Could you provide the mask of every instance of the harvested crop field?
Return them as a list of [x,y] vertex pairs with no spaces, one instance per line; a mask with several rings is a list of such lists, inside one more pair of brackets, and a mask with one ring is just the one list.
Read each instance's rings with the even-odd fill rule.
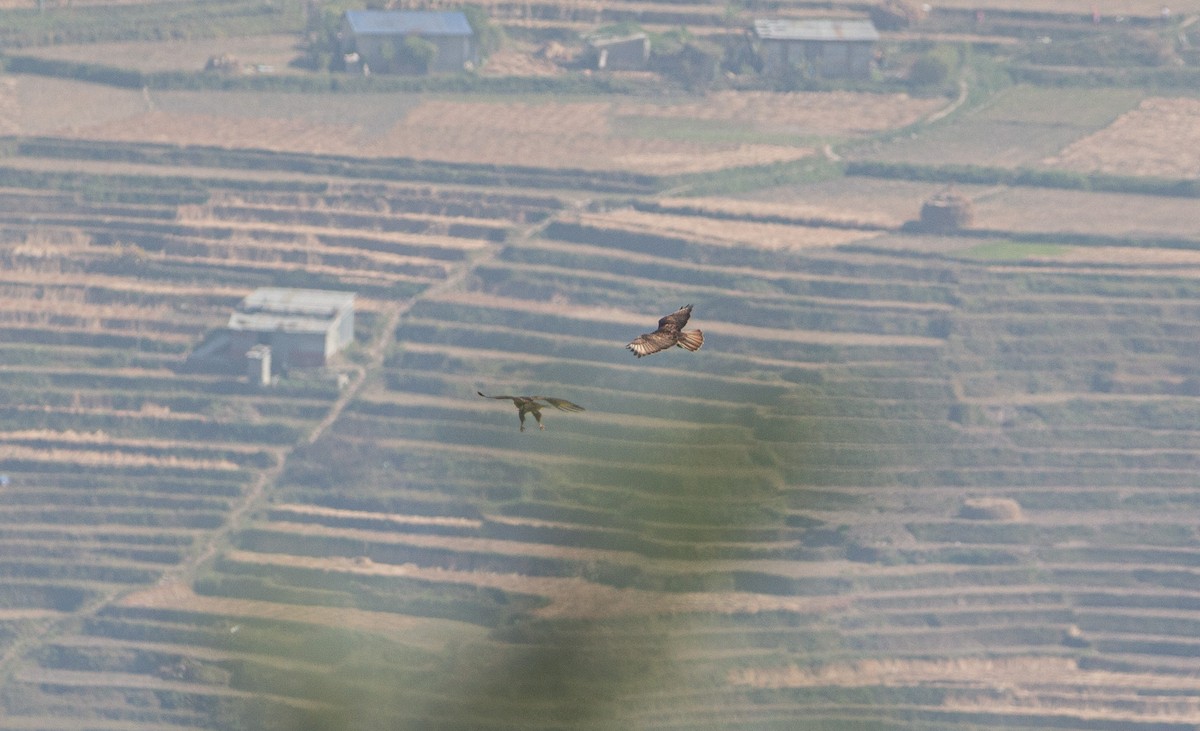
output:
[[795,225],[719,219],[700,216],[647,213],[630,209],[623,209],[602,214],[586,214],[579,217],[580,222],[588,225],[625,231],[686,238],[710,244],[743,246],[776,251],[792,251],[816,247],[830,247],[875,236],[875,232],[853,229],[826,227],[807,227]]
[[[788,186],[759,190],[726,200],[726,205],[732,205],[734,200],[751,205],[764,205],[774,208],[801,211],[815,209],[825,212],[825,216],[852,219],[863,219],[897,226],[908,220],[917,218],[924,201],[946,188],[945,184],[869,178],[865,177],[846,177],[799,186]],[[956,186],[956,190],[970,197],[987,188],[981,186]]]
[[228,54],[245,66],[269,65],[275,73],[287,71],[289,64],[302,53],[297,38],[292,35],[274,35],[212,38],[180,39],[156,42],[123,42],[54,46],[23,51],[28,54],[42,58],[81,62],[91,62],[98,58],[103,58],[112,65],[144,72],[177,71],[198,71],[204,69],[209,58]]
[[1197,203],[1194,199],[1174,197],[1012,187],[1008,188],[980,189],[965,194],[974,197],[975,226],[982,228],[1028,232],[1065,232],[1149,239],[1171,238],[1200,240],[1195,224]]
[[[448,635],[452,632],[461,639],[462,634],[475,631],[470,625],[444,620],[409,617],[386,612],[365,611],[345,608],[307,607],[264,601],[198,595],[186,584],[168,582],[147,589],[134,592],[122,598],[119,603],[120,607],[162,610],[199,611],[232,618],[243,617],[295,622],[406,636],[409,642],[439,646],[435,633]],[[236,634],[236,624],[229,629]]]
[[[451,97],[421,97],[407,94],[329,95],[315,98],[286,93],[134,92],[79,83],[12,77],[0,89],[0,130],[13,133],[62,135],[82,139],[153,142],[374,157],[408,157],[435,161],[682,174],[797,160],[811,155],[813,137],[850,137],[910,124],[942,105],[939,100],[915,99],[896,94],[719,92],[699,101],[656,103],[621,97],[600,97],[587,101],[561,101],[540,97],[480,101]],[[63,104],[81,95],[92,100],[88,105]]]
[[662,197],[655,202],[664,213],[674,211],[696,213],[717,218],[728,217],[755,220],[798,220],[802,219],[821,220],[846,226],[867,228],[878,227],[892,227],[901,225],[905,219],[874,210],[848,211],[843,208],[810,204],[803,201],[782,203],[727,198],[691,197],[686,198]]
[[723,91],[710,94],[702,99],[681,103],[660,104],[641,102],[628,102],[617,105],[614,110],[615,116],[639,116],[678,119],[732,121],[751,125],[760,130],[812,135],[850,136],[889,129],[913,123],[943,106],[944,100],[913,98],[903,94],[872,94],[843,91],[827,92],[794,92],[788,93]]
[[1068,146],[1061,152],[1044,160],[1044,164],[1088,172],[1173,178],[1188,178],[1200,176],[1200,100],[1191,98],[1157,98],[1144,99],[1137,108],[1124,114],[1109,126]]

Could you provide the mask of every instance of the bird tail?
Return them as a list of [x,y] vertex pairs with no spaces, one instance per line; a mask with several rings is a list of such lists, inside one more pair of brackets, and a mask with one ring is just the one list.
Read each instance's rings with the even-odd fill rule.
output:
[[698,330],[684,331],[680,332],[679,340],[677,344],[681,347],[693,352],[701,348],[704,341],[704,337],[702,331]]

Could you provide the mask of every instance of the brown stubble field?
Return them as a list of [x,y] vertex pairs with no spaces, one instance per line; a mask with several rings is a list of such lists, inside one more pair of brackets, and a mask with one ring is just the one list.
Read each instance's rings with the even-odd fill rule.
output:
[[1153,97],[1143,100],[1137,108],[1124,114],[1107,127],[1069,145],[1059,153],[1044,160],[1044,165],[1088,172],[1171,178],[1194,178],[1200,176],[1200,99],[1181,97],[1171,98]]
[[649,213],[628,209],[602,214],[582,214],[578,219],[582,224],[611,229],[650,233],[666,236],[673,236],[720,246],[747,246],[776,251],[793,251],[816,247],[831,247],[850,242],[870,239],[876,232],[842,228],[820,227],[806,227],[783,224],[714,219],[701,216]]
[[[13,133],[118,141],[199,145],[377,157],[406,157],[451,162],[664,173],[691,173],[801,159],[814,153],[808,141],[815,137],[839,139],[856,137],[915,122],[940,107],[942,101],[897,95],[734,92],[719,92],[699,101],[686,99],[648,102],[622,97],[576,100],[539,97],[480,100],[463,97],[417,97],[401,94],[321,97],[319,103],[291,94],[176,92],[135,92],[60,81],[12,77],[0,89],[0,129]],[[671,127],[689,119],[731,130],[716,140],[705,134],[679,138]],[[623,132],[622,120],[644,120],[631,132]],[[106,110],[98,119],[94,109]]]
[[246,66],[269,65],[272,73],[300,72],[289,65],[301,54],[300,41],[294,35],[273,35],[269,36],[254,36],[186,39],[157,42],[110,42],[93,44],[63,45],[29,49],[23,51],[38,57],[89,63],[101,57],[113,65],[145,72],[176,71],[194,72],[204,69],[209,58],[229,54]]

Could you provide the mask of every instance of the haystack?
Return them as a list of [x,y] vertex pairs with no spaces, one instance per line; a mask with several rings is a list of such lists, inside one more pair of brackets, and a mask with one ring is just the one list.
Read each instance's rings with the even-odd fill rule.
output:
[[922,230],[936,232],[950,232],[970,226],[974,220],[973,204],[969,198],[949,190],[936,195],[928,200],[923,204],[920,216],[920,226]]

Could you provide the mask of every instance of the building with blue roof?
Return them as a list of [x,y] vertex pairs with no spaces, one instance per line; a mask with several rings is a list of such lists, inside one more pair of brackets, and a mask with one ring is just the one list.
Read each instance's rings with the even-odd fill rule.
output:
[[414,70],[405,57],[405,43],[412,37],[431,43],[437,49],[428,67],[428,72],[454,72],[479,63],[479,54],[475,35],[464,13],[460,11],[400,11],[352,10],[345,13],[342,31],[344,54],[357,54],[358,66],[367,68],[372,72],[401,72]]

